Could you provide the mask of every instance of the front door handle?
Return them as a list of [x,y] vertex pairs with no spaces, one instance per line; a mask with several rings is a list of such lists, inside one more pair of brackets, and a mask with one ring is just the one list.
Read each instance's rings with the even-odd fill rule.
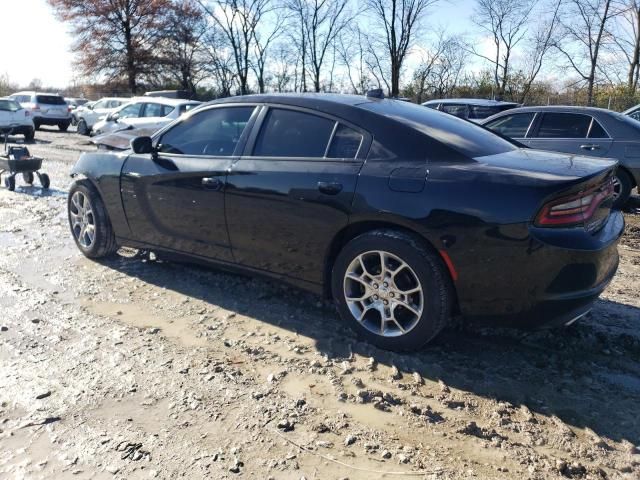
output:
[[219,178],[213,177],[205,177],[204,179],[203,177],[201,182],[204,187],[208,189],[214,190],[218,190],[222,187],[222,183]]
[[596,144],[585,144],[580,146],[581,149],[592,151],[595,150],[600,149],[600,146]]
[[317,185],[319,192],[330,195],[336,195],[340,193],[343,189],[343,185],[339,183],[335,182],[329,182],[319,181]]

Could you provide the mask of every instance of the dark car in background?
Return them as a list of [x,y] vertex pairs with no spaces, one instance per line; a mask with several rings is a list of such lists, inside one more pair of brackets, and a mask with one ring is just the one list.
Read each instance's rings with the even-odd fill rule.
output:
[[613,158],[619,161],[615,182],[616,209],[622,207],[628,200],[633,188],[640,184],[640,123],[626,115],[609,110],[592,107],[552,106],[525,107],[512,111],[500,113],[484,121],[483,125],[501,134],[532,148],[561,152],[578,155]]
[[521,105],[514,102],[506,102],[494,100],[478,99],[442,99],[438,100],[430,100],[421,105],[434,109],[462,118],[478,123],[484,119],[498,113],[515,108]]
[[520,148],[478,125],[421,106],[395,100],[332,94],[247,95],[211,102],[183,116],[150,137],[137,137],[126,152],[97,151],[83,154],[71,171],[75,178],[68,195],[68,214],[72,235],[80,251],[89,258],[105,257],[124,245],[153,251],[161,258],[180,259],[270,276],[333,298],[343,319],[368,341],[388,350],[413,350],[427,343],[455,316],[498,319],[515,326],[570,323],[585,314],[615,274],[618,263],[617,242],[625,226],[620,211],[611,211],[613,178],[617,162]]

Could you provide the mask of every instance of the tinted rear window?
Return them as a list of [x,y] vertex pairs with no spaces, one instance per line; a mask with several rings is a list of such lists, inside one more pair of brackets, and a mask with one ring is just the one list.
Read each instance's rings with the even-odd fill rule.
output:
[[548,112],[544,114],[536,136],[540,138],[586,138],[592,118],[591,116],[582,114],[564,113],[550,113]]
[[452,149],[472,158],[503,153],[517,148],[511,143],[497,135],[471,122],[418,105],[390,100],[381,102],[368,102],[361,105],[362,107],[398,121],[419,131]]
[[37,95],[36,98],[36,102],[41,104],[52,105],[65,105],[65,102],[63,98],[59,96],[51,95]]

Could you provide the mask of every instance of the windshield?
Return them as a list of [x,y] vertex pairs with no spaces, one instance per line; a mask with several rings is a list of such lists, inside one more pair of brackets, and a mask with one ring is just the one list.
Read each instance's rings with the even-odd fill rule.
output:
[[63,98],[59,96],[53,95],[37,95],[36,98],[36,102],[41,104],[52,105],[65,105],[65,102]]
[[362,107],[396,120],[418,130],[436,140],[470,158],[499,154],[518,148],[513,144],[492,132],[466,120],[419,105],[396,101],[385,101],[381,102],[368,102],[361,105]]
[[0,99],[0,111],[4,111],[15,112],[21,109],[21,107],[16,101],[8,99]]

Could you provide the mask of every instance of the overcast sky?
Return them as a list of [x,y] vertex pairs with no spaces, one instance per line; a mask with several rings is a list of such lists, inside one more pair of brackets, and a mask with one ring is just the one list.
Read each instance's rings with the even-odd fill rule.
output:
[[[73,64],[73,54],[71,50],[72,38],[68,32],[70,28],[57,20],[45,0],[0,0],[3,21],[0,30],[0,44],[4,50],[0,56],[0,74],[7,73],[12,82],[25,86],[36,78],[40,79],[44,86],[63,87],[71,84],[74,79]],[[430,28],[441,26],[451,32],[466,33],[473,27],[469,20],[473,9],[473,0],[452,0],[440,3],[432,7],[428,24]]]

